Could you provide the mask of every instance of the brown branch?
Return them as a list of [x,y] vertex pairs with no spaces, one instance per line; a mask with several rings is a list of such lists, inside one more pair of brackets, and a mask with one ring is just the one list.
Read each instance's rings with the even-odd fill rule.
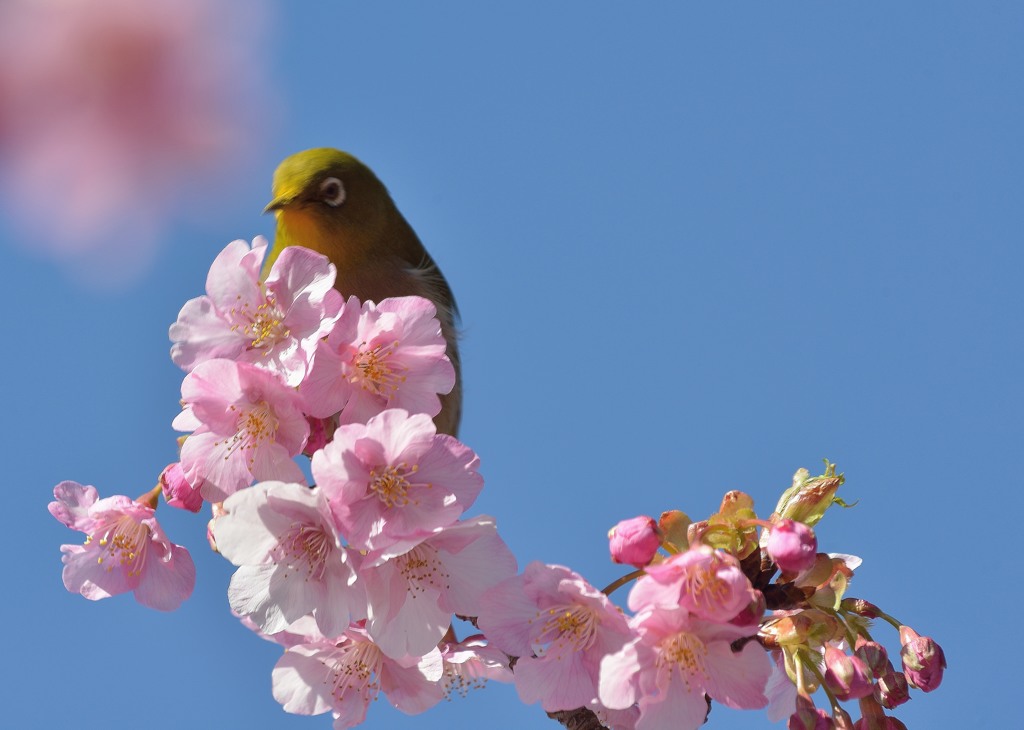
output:
[[604,730],[604,726],[593,712],[584,707],[572,710],[556,711],[547,713],[548,716],[560,723],[569,730]]

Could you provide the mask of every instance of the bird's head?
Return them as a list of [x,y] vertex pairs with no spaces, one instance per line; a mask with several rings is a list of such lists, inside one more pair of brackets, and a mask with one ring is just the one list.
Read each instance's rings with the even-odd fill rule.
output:
[[301,245],[327,255],[339,266],[379,254],[380,243],[394,239],[394,227],[406,225],[386,189],[370,168],[348,153],[331,148],[315,148],[293,154],[282,161],[273,175],[272,199],[264,212],[274,212],[278,221],[276,246],[264,266],[268,270],[277,254],[287,245]]

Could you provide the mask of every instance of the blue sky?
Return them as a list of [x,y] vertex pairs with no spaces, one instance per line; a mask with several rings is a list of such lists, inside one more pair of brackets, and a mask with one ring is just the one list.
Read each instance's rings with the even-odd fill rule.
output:
[[[155,268],[140,281],[112,290],[87,286],[50,260],[11,243],[22,232],[0,216],[0,248],[8,264],[5,448],[9,506],[3,536],[9,580],[2,611],[9,645],[4,725],[21,728],[109,726],[328,729],[330,719],[286,716],[270,695],[270,672],[280,650],[255,638],[229,615],[225,593],[232,566],[204,548],[205,519],[161,508],[168,533],[191,549],[200,573],[194,596],[175,614],[151,612],[125,596],[93,604],[63,590],[58,545],[78,539],[45,512],[54,484],[66,478],[97,485],[102,494],[141,494],[176,453],[170,421],[177,412],[181,374],[169,361],[167,329],[185,300],[201,293],[209,263],[228,240],[272,233],[272,219],[260,215],[277,161],[296,150],[325,145],[348,149],[374,168],[447,275],[464,314],[465,442],[480,454],[487,486],[472,512],[492,514],[522,565],[533,560],[569,565],[600,586],[621,574],[607,559],[606,530],[621,518],[678,508],[697,518],[715,511],[724,491],[743,488],[766,516],[798,466],[817,470],[826,456],[848,476],[842,493],[857,508],[831,511],[817,532],[822,550],[858,553],[865,561],[851,588],[942,643],[950,664],[943,687],[902,707],[898,714],[910,728],[1005,726],[1011,716],[1013,644],[999,636],[1021,597],[1013,564],[1020,499],[1022,218],[1024,9],[1012,3],[791,4],[564,3],[282,3],[276,7],[261,52],[274,77],[258,107],[238,114],[271,119],[271,131],[241,172],[198,214],[169,221]],[[510,686],[495,686],[412,719],[377,701],[366,728],[555,727],[537,707],[521,706]],[[768,727],[763,713],[732,713],[716,705],[709,728]]]

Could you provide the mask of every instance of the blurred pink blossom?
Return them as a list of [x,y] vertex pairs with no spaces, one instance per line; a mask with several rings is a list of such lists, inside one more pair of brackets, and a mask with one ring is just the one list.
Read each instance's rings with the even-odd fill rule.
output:
[[193,202],[209,197],[217,178],[227,190],[227,175],[213,176],[236,168],[260,125],[236,109],[251,106],[247,100],[262,83],[257,40],[265,5],[261,0],[240,3],[229,0],[6,0],[0,4],[0,156],[6,211],[23,225],[26,235],[18,236],[28,247],[45,249],[58,258],[93,264],[97,258],[116,264],[116,276],[142,271],[152,258],[160,225],[188,191]]

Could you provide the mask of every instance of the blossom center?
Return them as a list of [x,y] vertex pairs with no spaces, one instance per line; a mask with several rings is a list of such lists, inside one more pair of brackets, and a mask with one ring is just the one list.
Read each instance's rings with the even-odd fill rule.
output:
[[449,586],[450,575],[438,558],[436,549],[422,544],[396,559],[399,573],[406,582],[408,592],[414,594],[421,594],[430,589],[439,590],[447,590]]
[[[260,349],[269,351],[277,343],[290,337],[290,331],[283,322],[285,315],[277,305],[275,296],[267,295],[262,303],[253,309],[248,302],[241,302],[238,306],[230,308],[229,315],[234,323],[231,327],[232,332],[240,330],[250,339],[249,350]],[[263,352],[265,357],[270,352]]]
[[408,481],[407,476],[418,472],[418,465],[414,465],[410,468],[405,462],[396,466],[391,465],[382,467],[378,467],[370,471],[371,480],[369,488],[387,507],[402,506],[410,503],[409,491],[413,485]]
[[[269,404],[262,400],[248,408],[242,408],[236,421],[236,434],[228,440],[228,455],[237,449],[250,450],[249,459],[250,467],[255,461],[255,450],[268,440],[273,442],[278,428],[279,422]],[[241,410],[236,406],[232,405],[228,408],[233,411]]]
[[372,348],[366,349],[366,342],[360,343],[359,349],[352,359],[357,373],[349,381],[353,383],[359,382],[363,389],[377,396],[392,397],[397,391],[401,383],[405,381],[406,377],[403,373],[404,369],[389,360],[398,345],[398,340],[386,344],[379,344]]
[[280,541],[279,546],[285,557],[293,567],[298,565],[305,564],[307,579],[312,578],[322,582],[326,571],[327,563],[334,549],[333,538],[327,535],[321,527],[307,524],[292,524],[291,531]]
[[331,673],[330,680],[332,687],[332,695],[340,704],[347,693],[356,693],[364,704],[375,698],[379,690],[379,683],[377,679],[382,663],[382,654],[376,646],[366,641],[352,641],[338,646],[338,652],[332,652],[329,661],[322,661]]
[[538,614],[538,619],[545,618],[534,646],[534,652],[539,657],[549,654],[551,649],[575,651],[588,649],[595,642],[599,620],[595,611],[589,607],[581,604],[568,604],[550,608]]
[[689,595],[694,604],[700,606],[707,612],[713,612],[727,602],[731,596],[731,588],[728,582],[720,578],[717,572],[719,561],[715,559],[708,564],[694,565],[689,569],[683,582],[683,593]]
[[[149,527],[127,515],[123,515],[115,522],[109,525],[99,540],[102,551],[98,558],[98,563],[102,564],[108,557],[112,563],[105,568],[109,571],[118,566],[127,568],[129,577],[140,576],[143,569],[150,533]],[[87,542],[92,539],[91,535]]]
[[[703,641],[695,635],[685,632],[680,632],[666,638],[660,642],[658,655],[656,663],[659,670],[667,671],[670,676],[675,671],[680,672],[680,677],[689,687],[693,678],[702,677],[706,680],[708,676],[705,666],[705,661],[707,654],[707,649]],[[703,683],[698,684],[702,687]]]
[[444,696],[448,701],[456,693],[463,698],[467,697],[470,690],[483,689],[487,683],[487,677],[477,674],[473,666],[478,661],[471,659],[460,663],[449,661],[444,661],[444,674],[441,680]]

